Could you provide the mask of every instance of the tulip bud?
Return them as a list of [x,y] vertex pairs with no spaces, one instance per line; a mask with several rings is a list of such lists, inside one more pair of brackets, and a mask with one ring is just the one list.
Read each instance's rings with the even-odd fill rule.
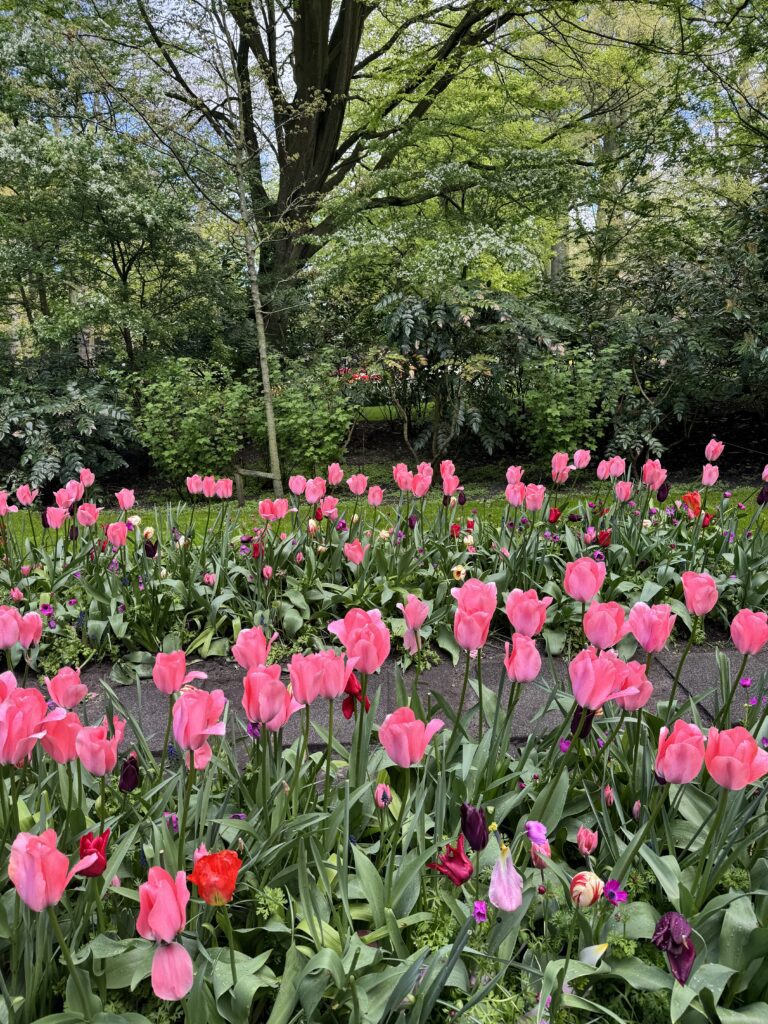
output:
[[581,826],[577,833],[577,845],[580,853],[584,856],[589,856],[595,851],[598,845],[598,835],[597,831],[592,831],[584,826]]
[[582,909],[591,906],[599,900],[604,888],[604,883],[594,872],[584,871],[576,874],[570,882],[570,895],[575,905]]
[[388,807],[392,801],[392,795],[390,787],[382,782],[381,784],[377,785],[374,792],[374,800],[377,807],[384,809]]
[[460,490],[458,494],[458,505],[463,506],[466,502],[466,496],[463,490]]
[[489,839],[489,832],[484,811],[481,807],[475,807],[466,803],[462,803],[460,811],[461,821],[461,829],[471,848],[476,852],[483,850],[487,846]]
[[657,500],[660,502],[664,502],[668,496],[670,490],[670,486],[666,481],[658,488],[657,495]]
[[141,779],[141,774],[138,759],[135,752],[131,752],[122,764],[119,778],[118,787],[121,792],[128,793],[136,789],[140,785]]
[[632,815],[634,820],[638,821],[640,817],[642,806],[641,801],[637,800],[634,804],[632,810]]

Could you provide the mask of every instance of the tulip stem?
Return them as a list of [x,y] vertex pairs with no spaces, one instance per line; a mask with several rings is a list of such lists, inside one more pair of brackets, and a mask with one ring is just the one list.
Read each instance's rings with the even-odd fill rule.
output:
[[399,840],[401,836],[406,810],[410,800],[410,769],[406,768],[404,782],[403,794],[396,824],[392,834],[392,842],[390,846],[386,875],[385,896],[385,905],[390,906],[396,855]]
[[294,768],[292,783],[292,790],[293,812],[295,816],[298,812],[298,789],[302,767],[307,750],[310,725],[310,709],[308,704],[304,710],[304,724],[297,752],[297,756]]
[[193,788],[195,774],[194,759],[194,751],[189,751],[190,763],[188,770],[183,800],[182,814],[179,826],[178,861],[178,866],[177,870],[184,870],[184,857],[187,820],[192,788]]
[[730,711],[733,698],[749,658],[749,654],[745,654],[742,660],[733,683],[730,688],[726,703],[721,711],[717,716],[718,720],[717,722],[718,726],[722,725],[726,729],[730,727]]
[[103,834],[105,829],[106,809],[106,789],[105,776],[102,775],[100,779],[100,809],[101,833]]
[[[673,702],[680,679],[683,667],[693,643],[695,632],[695,621],[691,629],[688,641],[677,667],[667,704],[667,708],[664,725],[668,725],[673,706]],[[647,666],[646,674],[649,666]]]
[[332,698],[329,702],[328,736],[327,743],[326,772],[324,785],[323,808],[323,812],[327,811],[330,798],[332,765],[333,736],[334,722],[334,709]]
[[74,964],[70,950],[64,936],[53,906],[48,906],[48,913],[56,939],[58,943],[70,974],[73,978],[81,1006],[84,1012],[86,1021],[91,1021],[90,1001],[82,983],[80,973]]
[[174,694],[169,694],[169,708],[167,721],[164,735],[159,772],[159,779],[162,780],[166,762],[172,724],[174,701]]

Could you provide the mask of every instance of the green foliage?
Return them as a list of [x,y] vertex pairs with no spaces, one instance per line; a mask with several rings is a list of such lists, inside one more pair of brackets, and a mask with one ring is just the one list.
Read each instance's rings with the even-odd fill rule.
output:
[[116,378],[109,374],[101,376],[74,367],[69,362],[29,360],[18,365],[9,383],[9,395],[0,407],[0,442],[4,468],[14,483],[31,482],[35,487],[57,478],[65,480],[76,475],[80,468],[87,466],[98,474],[127,465],[122,453],[134,436],[129,414],[120,402],[115,400]]
[[[337,372],[337,365],[329,354],[320,354],[311,359],[290,361],[282,370],[273,371],[274,406],[279,444],[285,472],[325,472],[326,465],[342,455],[353,418],[353,411]],[[257,437],[263,448],[267,444],[262,422]]]
[[137,419],[138,436],[160,472],[176,483],[194,473],[223,473],[232,469],[237,454],[257,430],[254,394],[248,383],[234,380],[232,372],[224,366],[183,358],[162,364],[148,385],[136,374],[127,384],[140,395],[141,411]]

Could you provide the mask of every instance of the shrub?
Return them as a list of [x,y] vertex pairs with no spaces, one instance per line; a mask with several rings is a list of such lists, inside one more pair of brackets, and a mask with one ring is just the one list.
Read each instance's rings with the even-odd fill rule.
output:
[[162,364],[150,384],[144,386],[136,374],[129,384],[140,392],[141,410],[137,424],[140,439],[159,471],[171,481],[180,481],[191,473],[223,472],[231,467],[239,450],[254,435],[258,413],[248,381],[235,381],[230,370],[219,364],[206,364],[187,357]]

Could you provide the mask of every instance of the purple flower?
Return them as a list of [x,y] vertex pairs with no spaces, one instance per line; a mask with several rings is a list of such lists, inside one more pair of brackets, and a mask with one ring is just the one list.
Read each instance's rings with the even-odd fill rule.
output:
[[256,741],[260,738],[260,728],[258,724],[254,722],[249,722],[247,726],[247,732],[250,737]]
[[627,901],[628,895],[626,891],[621,890],[619,881],[615,880],[608,880],[605,884],[603,894],[610,904],[617,905]]
[[39,612],[44,617],[50,616],[54,613],[54,609],[52,605],[46,603],[39,606]]
[[571,744],[570,740],[566,738],[562,738],[559,742],[559,747],[562,753],[567,753],[570,748]]
[[176,813],[168,812],[164,812],[164,818],[167,826],[174,834],[178,834],[179,826],[178,816]]
[[475,922],[480,923],[485,923],[487,920],[487,906],[485,901],[481,900],[474,900],[473,915]]
[[747,688],[752,685],[752,681],[751,677],[742,677],[739,682],[742,687]]
[[51,630],[56,630],[57,626],[57,624],[55,620],[51,617],[48,621],[48,628]]
[[337,522],[336,527],[337,532],[345,532],[347,529],[347,522],[342,518]]
[[413,530],[416,526],[418,522],[418,516],[415,514],[410,514],[407,521],[410,529]]
[[239,813],[235,813],[230,815],[230,819],[239,820],[246,820],[246,814],[241,812]]
[[593,552],[592,556],[595,561],[600,562],[605,561],[605,554],[601,551],[597,550]]
[[546,843],[548,838],[546,826],[541,822],[534,820],[530,820],[525,823],[525,829],[528,839],[533,843],[540,845]]
[[525,516],[521,516],[520,521],[520,525],[523,526],[528,525],[529,521],[529,519]]
[[77,605],[78,603],[78,599],[76,598],[72,598],[67,601],[68,606],[72,607]]
[[671,972],[675,978],[681,985],[685,985],[691,973],[696,955],[694,946],[690,939],[692,928],[689,922],[679,913],[672,911],[663,914],[657,924],[651,940],[658,948],[666,953]]
[[247,555],[251,552],[249,547],[245,545],[241,545],[239,549],[239,553],[242,555]]

